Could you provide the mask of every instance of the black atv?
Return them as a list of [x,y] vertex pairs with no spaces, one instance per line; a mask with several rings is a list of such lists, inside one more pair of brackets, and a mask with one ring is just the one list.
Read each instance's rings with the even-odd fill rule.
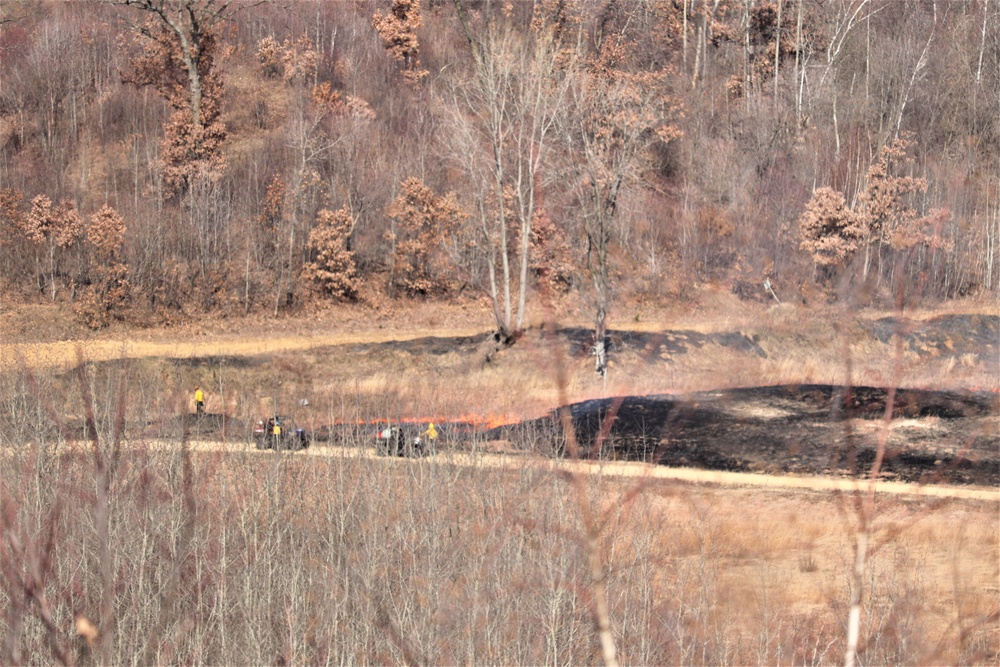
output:
[[301,450],[308,447],[308,439],[304,429],[298,428],[290,417],[277,415],[264,420],[259,420],[254,424],[253,435],[256,449],[293,450]]
[[403,457],[422,456],[427,452],[420,435],[408,435],[400,424],[378,424],[376,428],[374,439],[377,453],[386,456],[398,456]]

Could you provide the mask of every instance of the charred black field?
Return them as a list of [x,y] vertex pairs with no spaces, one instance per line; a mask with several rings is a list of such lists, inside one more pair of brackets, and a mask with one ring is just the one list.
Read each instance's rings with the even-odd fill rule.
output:
[[[925,483],[1000,485],[1000,437],[997,432],[997,396],[989,392],[955,392],[900,389],[895,392],[890,420],[886,418],[887,390],[875,388],[822,385],[787,385],[718,390],[685,395],[632,396],[585,401],[561,408],[540,419],[492,430],[491,439],[536,439],[542,432],[555,444],[557,453],[582,457],[645,461],[664,465],[728,471],[839,475],[867,475],[881,441],[884,437],[887,451],[881,467],[883,478]],[[565,425],[571,423],[574,436],[568,439]]]

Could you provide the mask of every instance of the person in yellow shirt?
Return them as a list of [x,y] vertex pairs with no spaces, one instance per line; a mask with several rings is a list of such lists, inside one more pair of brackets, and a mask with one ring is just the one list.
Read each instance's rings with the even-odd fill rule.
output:
[[196,414],[204,414],[204,394],[200,387],[200,386],[195,385],[194,399],[196,406]]
[[437,439],[438,433],[435,427],[434,423],[430,423],[426,430],[421,433],[421,438],[425,437],[430,443]]

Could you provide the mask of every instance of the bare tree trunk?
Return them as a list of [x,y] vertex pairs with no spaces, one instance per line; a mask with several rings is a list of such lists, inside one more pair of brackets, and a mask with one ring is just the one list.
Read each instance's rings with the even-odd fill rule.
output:
[[750,45],[750,10],[754,0],[745,0],[744,7],[743,23],[742,27],[743,31],[743,93],[744,105],[747,113],[750,109],[751,86]]
[[593,598],[594,615],[601,647],[603,660],[605,667],[617,667],[619,663],[610,620],[610,607],[608,601],[606,579],[603,560],[601,556],[599,534],[593,529],[588,532],[586,545],[590,572],[590,581]]
[[912,90],[919,76],[926,66],[927,62],[927,54],[931,45],[937,26],[937,2],[932,3],[934,20],[931,30],[926,43],[917,62],[914,67],[910,80],[902,100],[898,114],[895,132],[895,137],[899,136],[905,109],[908,104]]
[[[180,54],[187,72],[190,97],[189,101],[193,124],[196,132],[202,128],[201,113],[202,89],[200,74],[198,70],[198,61],[201,55],[201,40],[212,27],[213,22],[220,19],[228,3],[216,12],[210,3],[203,7],[195,0],[183,0],[173,6],[161,1],[153,0],[121,0],[122,4],[136,8],[154,15],[177,36],[180,48]],[[181,22],[185,17],[189,25],[185,26]],[[177,13],[176,19],[172,14]]]
[[837,113],[837,99],[836,88],[834,85],[833,94],[832,115],[832,119],[835,141],[835,155],[839,158],[841,146]]
[[775,36],[774,78],[774,107],[776,111],[778,107],[779,79],[780,47],[782,12],[784,0],[778,0],[777,5],[777,12]]
[[871,13],[866,18],[866,42],[865,65],[865,96],[866,108],[869,102],[870,98],[871,59]]
[[606,308],[602,306],[598,306],[595,321],[595,341],[594,345],[595,367],[595,372],[602,377],[606,376],[608,363],[607,358],[607,328],[606,324],[607,314]]
[[[802,0],[799,0],[797,7],[795,44],[795,53],[793,85],[797,89],[800,75],[800,68],[802,65],[800,58],[802,47]],[[801,125],[801,96],[796,94],[796,120],[798,125]]]
[[485,210],[481,210],[481,220],[483,235],[487,242],[489,249],[488,267],[489,291],[494,318],[498,334],[501,339],[510,337],[509,322],[505,320],[501,307],[502,300],[499,293],[496,268],[497,260],[495,246],[489,242],[489,230],[488,215]]
[[1000,198],[998,198],[992,209],[987,206],[986,219],[986,237],[987,239],[985,252],[986,254],[986,277],[985,284],[987,289],[995,289],[995,272],[994,267],[998,237],[1000,237]]
[[682,61],[685,74],[687,73],[688,47],[688,0],[683,0],[682,7]]
[[695,52],[695,59],[691,77],[691,88],[693,89],[697,87],[697,83],[699,76],[699,71],[702,53],[702,44],[705,38],[704,35],[706,29],[707,17],[703,19],[702,26],[699,27],[696,39]]
[[192,122],[196,132],[200,131],[202,127],[201,118],[201,109],[202,91],[200,75],[198,71],[197,54],[193,52],[192,48],[182,31],[175,28],[182,46],[182,52],[185,65],[188,75],[190,93],[191,93],[190,103],[192,116]]
[[977,91],[981,81],[982,75],[983,62],[987,32],[989,12],[989,4],[990,0],[984,0],[983,9],[983,24],[981,34],[981,40],[978,60],[975,78]]
[[852,572],[852,581],[847,628],[847,645],[844,663],[845,667],[854,667],[857,655],[857,649],[860,632],[861,600],[867,554],[868,526],[863,524],[858,530],[855,547],[855,560]]
[[596,228],[588,231],[588,252],[587,256],[588,266],[591,275],[596,303],[593,352],[595,357],[595,372],[602,377],[606,376],[608,363],[607,354],[607,317],[610,298],[608,246],[612,235],[609,228],[611,217],[606,217],[602,214],[596,222]]
[[[876,508],[876,485],[886,453],[890,425],[892,420],[896,390],[899,381],[900,361],[902,354],[901,337],[895,336],[894,379],[887,393],[882,426],[879,434],[875,458],[869,471],[865,488],[857,490],[857,504],[858,526],[855,542],[855,557],[852,572],[845,655],[844,663],[845,667],[854,667],[857,659],[857,652],[860,635],[861,605],[863,598],[865,571],[867,566],[869,539]],[[849,378],[848,387],[852,384]]]
[[501,147],[496,142],[503,141],[495,136],[494,150],[495,170],[496,179],[495,183],[496,189],[495,195],[497,199],[497,220],[500,242],[500,256],[503,278],[503,321],[504,329],[509,331],[512,319],[511,310],[511,278],[507,232],[507,217],[503,190],[504,170],[501,155]]

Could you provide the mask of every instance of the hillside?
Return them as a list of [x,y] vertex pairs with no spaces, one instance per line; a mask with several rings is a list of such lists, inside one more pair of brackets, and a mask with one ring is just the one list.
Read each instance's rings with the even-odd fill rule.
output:
[[[1000,1],[987,0],[0,0],[0,664],[469,665],[1000,664],[998,518],[1000,355]],[[441,439],[413,442],[433,420]],[[427,456],[383,456],[394,444]],[[375,440],[379,424],[406,438]]]
[[369,1],[346,3],[237,3],[220,6],[207,0],[141,0],[127,5],[105,2],[4,2],[0,9],[0,315],[30,322],[44,305],[61,307],[45,327],[57,338],[79,325],[91,328],[186,326],[205,320],[311,317],[332,303],[377,312],[408,309],[412,301],[479,301],[503,335],[515,332],[549,304],[588,327],[607,327],[606,314],[693,300],[705,284],[757,303],[939,306],[944,299],[995,296],[1000,280],[995,254],[1000,222],[995,193],[1000,89],[1000,7],[978,0],[932,4],[915,0],[612,2]]

